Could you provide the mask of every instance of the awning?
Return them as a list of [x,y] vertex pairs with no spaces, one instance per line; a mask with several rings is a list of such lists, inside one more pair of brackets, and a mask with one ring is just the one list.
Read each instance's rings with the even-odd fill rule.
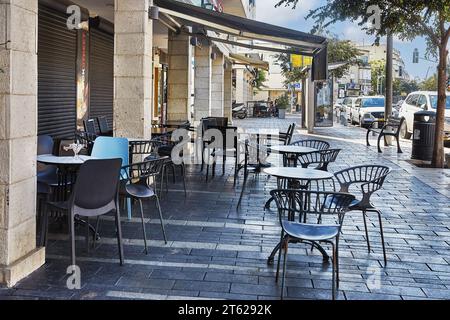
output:
[[[188,33],[192,36],[203,37],[211,41],[221,42],[257,50],[300,54],[313,57],[313,71],[312,76],[313,80],[327,80],[327,39],[323,37],[281,27],[224,13],[221,13],[178,1],[172,0],[153,0],[154,6],[157,6],[160,14],[159,20],[173,30],[175,29],[180,32]],[[257,40],[262,41],[265,43],[255,44],[247,40]],[[213,31],[213,35],[207,31]]]
[[267,71],[269,71],[269,63],[260,59],[257,59],[238,54],[230,53],[230,59],[236,64],[241,64],[250,66]]

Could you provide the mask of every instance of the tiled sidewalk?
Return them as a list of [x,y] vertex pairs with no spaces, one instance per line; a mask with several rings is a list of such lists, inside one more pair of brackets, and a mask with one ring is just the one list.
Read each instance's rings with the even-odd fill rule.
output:
[[[108,217],[102,224],[100,246],[87,255],[82,237],[77,244],[77,260],[82,272],[82,289],[73,291],[66,289],[66,269],[69,263],[69,245],[65,234],[53,234],[47,250],[47,264],[13,289],[0,289],[0,299],[255,299],[279,299],[280,285],[275,283],[275,266],[267,266],[266,259],[279,238],[279,228],[275,211],[266,211],[262,209],[270,190],[275,188],[275,179],[268,179],[264,174],[249,180],[246,194],[240,211],[235,210],[241,186],[233,187],[233,169],[230,165],[224,178],[217,168],[217,177],[207,184],[198,167],[191,167],[188,176],[188,197],[184,197],[181,184],[171,185],[162,202],[164,215],[167,220],[168,244],[164,244],[154,205],[149,203],[147,213],[147,232],[151,245],[149,255],[144,255],[140,220],[137,215],[130,221],[124,220],[122,225],[125,241],[126,265],[120,268],[118,262],[113,220]],[[338,299],[423,299],[450,298],[450,170],[419,169],[406,162],[410,155],[410,142],[402,141],[405,154],[397,155],[395,147],[385,148],[384,154],[378,154],[375,146],[365,147],[365,132],[358,127],[319,128],[314,136],[329,141],[333,147],[343,149],[336,163],[330,167],[330,172],[351,166],[367,163],[385,164],[394,169],[384,188],[373,197],[374,202],[382,211],[388,255],[388,267],[383,267],[377,216],[370,216],[369,221],[372,252],[367,252],[361,213],[355,212],[347,215],[340,248],[340,269],[341,281]],[[331,265],[323,263],[317,250],[311,252],[310,247],[300,244],[291,246],[287,276],[287,299],[331,299]],[[235,122],[239,127],[254,128],[278,128],[285,131],[289,123],[300,120],[292,117],[285,120],[271,119],[249,119]],[[303,131],[297,131],[297,138],[307,137]],[[273,155],[270,162],[278,162]]]

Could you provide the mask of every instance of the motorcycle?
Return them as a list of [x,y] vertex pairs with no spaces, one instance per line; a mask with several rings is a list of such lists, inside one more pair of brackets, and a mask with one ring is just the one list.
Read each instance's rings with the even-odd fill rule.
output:
[[240,104],[233,104],[232,111],[232,117],[234,118],[245,119],[248,115],[247,109],[243,103],[238,103]]

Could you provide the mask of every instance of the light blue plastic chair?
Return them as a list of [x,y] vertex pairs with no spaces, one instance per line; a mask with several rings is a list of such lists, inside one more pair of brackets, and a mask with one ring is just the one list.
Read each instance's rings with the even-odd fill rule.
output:
[[[128,139],[124,138],[108,137],[101,136],[96,139],[93,148],[91,156],[98,159],[107,159],[122,158],[122,166],[124,167],[129,165],[129,143]],[[131,212],[132,214],[131,205],[131,201],[129,198],[127,201],[127,207],[128,219],[131,219]],[[125,173],[120,176],[127,176]]]

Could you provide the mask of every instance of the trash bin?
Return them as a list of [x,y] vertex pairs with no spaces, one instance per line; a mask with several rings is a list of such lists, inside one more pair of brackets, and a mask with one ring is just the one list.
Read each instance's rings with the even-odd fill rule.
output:
[[436,113],[431,111],[420,111],[414,114],[413,140],[412,143],[412,159],[418,160],[431,161],[432,159],[434,143],[436,122]]

